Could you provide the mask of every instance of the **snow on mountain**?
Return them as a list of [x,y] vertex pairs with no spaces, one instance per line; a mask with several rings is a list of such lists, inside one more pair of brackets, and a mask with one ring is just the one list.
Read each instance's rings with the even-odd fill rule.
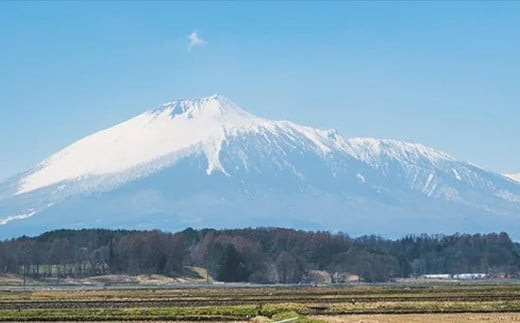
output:
[[[333,130],[321,130],[284,121],[272,121],[254,116],[219,94],[208,97],[170,102],[117,125],[85,137],[51,156],[31,170],[0,184],[0,232],[25,233],[24,225],[37,230],[62,226],[172,227],[172,222],[182,225],[218,226],[229,225],[260,225],[317,226],[370,233],[404,233],[434,229],[420,227],[429,222],[439,226],[439,216],[447,217],[445,229],[463,231],[475,227],[481,230],[494,221],[495,227],[517,220],[520,208],[520,185],[496,174],[419,144],[395,140],[367,138],[344,138]],[[383,217],[396,223],[380,227],[376,220],[372,229],[365,223],[367,219]],[[474,222],[467,221],[473,214]]]
[[[294,136],[302,136],[313,144],[317,150],[328,152],[327,141],[319,130],[299,126],[286,121],[276,122],[256,117],[246,112],[222,96],[215,95],[206,98],[177,101],[165,104],[157,109],[149,111],[127,121],[84,138],[53,155],[41,163],[34,172],[22,178],[16,194],[22,194],[65,181],[86,179],[90,177],[130,171],[127,176],[131,179],[138,175],[136,168],[147,165],[154,170],[169,165],[186,153],[193,149],[202,151],[207,158],[208,164],[206,171],[208,175],[215,171],[226,173],[221,164],[219,155],[222,143],[229,137],[237,137],[245,134],[276,135],[284,133]],[[165,163],[160,160],[168,156],[174,156]]]
[[517,182],[520,182],[520,173],[516,174],[512,174],[512,173],[510,174],[504,174],[504,176],[508,178]]
[[208,98],[179,101],[168,103],[155,110],[149,111],[127,121],[84,138],[48,158],[39,165],[36,171],[22,179],[17,194],[27,193],[37,189],[68,180],[74,180],[94,176],[126,171],[168,155],[185,150],[198,144],[208,158],[208,174],[217,169],[222,170],[218,156],[221,144],[226,134],[236,132],[249,130],[254,131],[262,124],[263,120],[250,115],[222,97],[213,96]]

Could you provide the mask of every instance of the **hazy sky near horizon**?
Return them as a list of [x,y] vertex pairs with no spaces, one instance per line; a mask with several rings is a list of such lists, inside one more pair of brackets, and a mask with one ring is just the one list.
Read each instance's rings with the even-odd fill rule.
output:
[[344,137],[366,136],[401,139],[421,143],[446,152],[456,157],[499,172],[520,172],[520,2],[247,2],[0,2],[0,180],[33,166],[44,158],[84,136],[120,122],[172,99],[206,96],[220,93],[254,114],[271,119],[284,119],[321,128],[336,128]]

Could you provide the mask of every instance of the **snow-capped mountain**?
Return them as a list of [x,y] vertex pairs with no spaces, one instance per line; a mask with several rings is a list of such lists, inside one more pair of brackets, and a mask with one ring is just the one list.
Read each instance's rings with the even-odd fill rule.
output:
[[520,183],[419,144],[395,140],[364,138],[344,138],[333,130],[321,130],[284,121],[273,121],[254,116],[219,94],[211,97],[170,102],[117,125],[85,137],[51,156],[32,169],[0,184],[0,238],[22,234],[30,234],[61,227],[108,227],[178,229],[185,227],[289,226],[310,229],[339,230],[353,234],[372,233],[394,236],[408,233],[441,232],[507,231],[520,238],[520,229],[516,228],[520,215]]

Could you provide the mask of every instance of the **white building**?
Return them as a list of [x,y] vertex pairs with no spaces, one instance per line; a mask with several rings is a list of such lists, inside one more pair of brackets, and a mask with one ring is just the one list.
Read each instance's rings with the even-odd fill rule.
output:
[[421,276],[421,277],[425,279],[451,279],[451,275],[449,274],[425,274]]
[[488,275],[484,273],[462,273],[460,274],[454,274],[453,277],[455,279],[462,279],[460,280],[469,279],[483,279],[488,277]]

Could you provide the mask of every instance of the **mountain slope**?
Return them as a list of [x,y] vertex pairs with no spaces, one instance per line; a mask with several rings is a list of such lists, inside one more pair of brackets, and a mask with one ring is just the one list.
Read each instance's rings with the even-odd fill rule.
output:
[[34,233],[56,227],[89,227],[96,226],[176,229],[185,226],[234,226],[281,225],[315,229],[336,229],[354,233],[376,233],[395,235],[413,232],[433,232],[511,230],[510,224],[520,218],[520,184],[422,145],[393,140],[366,138],[344,138],[332,130],[321,130],[302,126],[286,121],[271,121],[250,114],[222,96],[215,95],[207,98],[174,101],[117,125],[84,138],[54,154],[31,170],[0,184],[0,234],[7,236],[23,233]]

